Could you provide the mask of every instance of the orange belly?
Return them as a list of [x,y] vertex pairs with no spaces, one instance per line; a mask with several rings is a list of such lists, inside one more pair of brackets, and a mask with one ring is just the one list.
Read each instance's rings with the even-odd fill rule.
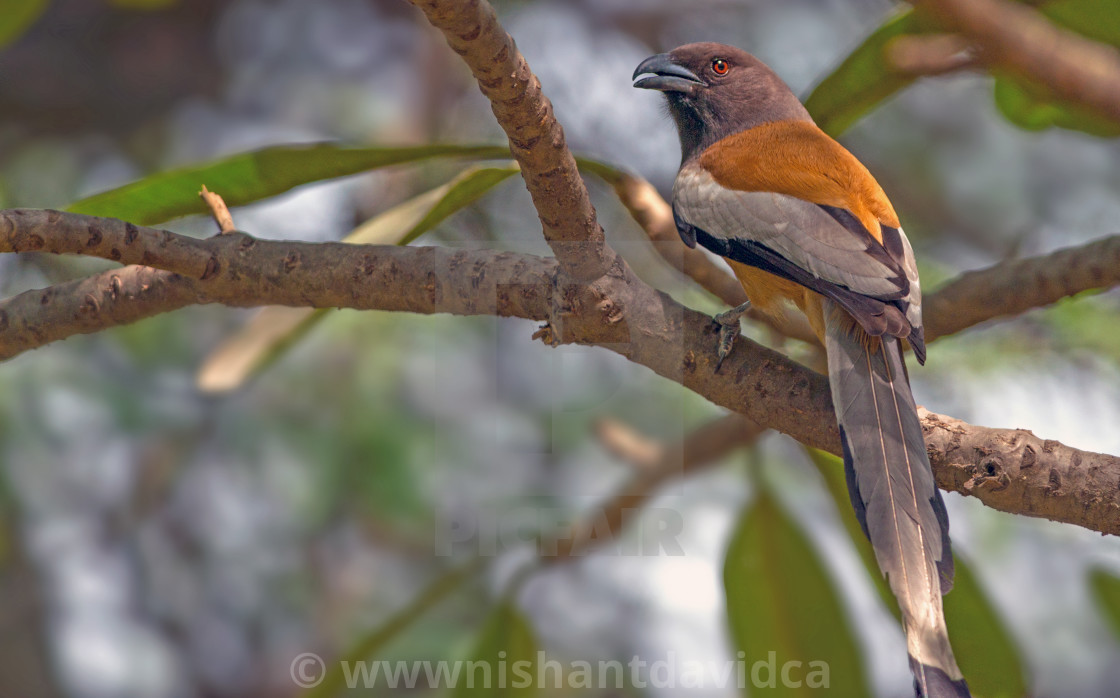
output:
[[754,308],[763,313],[780,318],[783,312],[783,304],[788,301],[796,305],[806,316],[812,328],[823,344],[824,340],[824,321],[820,295],[794,282],[782,278],[765,271],[730,260],[727,260]]

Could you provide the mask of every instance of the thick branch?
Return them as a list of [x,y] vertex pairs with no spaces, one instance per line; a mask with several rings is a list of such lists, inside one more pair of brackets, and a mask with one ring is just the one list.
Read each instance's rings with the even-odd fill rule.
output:
[[1001,0],[921,0],[915,4],[932,12],[949,27],[976,41],[985,61],[1030,80],[1043,83],[1055,94],[1065,99],[1088,107],[1120,123],[1120,53],[1115,48],[1091,40],[1051,23],[1039,12],[1025,5]]
[[[200,240],[103,219],[59,212],[0,212],[0,252],[35,249],[92,254],[166,268],[128,267],[44,290],[30,291],[0,303],[0,359],[73,334],[96,331],[194,303],[222,303],[234,306],[285,305],[514,316],[546,321],[551,341],[603,346],[687,387],[715,403],[747,416],[761,427],[777,429],[810,446],[839,453],[839,440],[826,378],[776,352],[742,338],[717,375],[714,371],[717,332],[710,317],[686,308],[627,273],[612,274],[584,284],[566,276],[553,260],[493,251],[262,241],[239,232]],[[1020,431],[983,429],[935,415],[925,415],[924,425],[930,430],[931,458],[940,486],[977,497],[994,508],[1078,524],[1108,533],[1120,533],[1120,488],[1099,485],[1120,480],[1120,459],[1026,438]],[[1022,443],[1037,443],[1035,455],[1047,454],[1046,468],[1023,468]],[[946,424],[951,425],[951,441],[936,440]]]
[[551,104],[542,92],[540,84],[511,38],[501,26],[492,7],[484,0],[410,0],[446,38],[449,45],[468,65],[491,104],[498,122],[506,133],[543,226],[544,234],[560,264],[575,280],[588,281],[606,273],[620,261],[608,246],[585,186],[579,175],[574,158],[567,148],[562,128],[554,117]]
[[48,211],[4,211],[0,213],[0,253],[34,250],[86,254],[131,263],[142,261],[151,266],[129,266],[0,301],[0,360],[75,334],[95,332],[193,304],[218,303],[240,307],[279,305],[326,308],[341,307],[432,313],[487,314],[545,319],[551,311],[551,292],[557,270],[555,260],[486,250],[458,250],[430,247],[358,246],[342,243],[307,243],[258,240],[239,232],[201,240],[114,220]]
[[994,318],[1018,314],[1091,289],[1106,289],[1120,284],[1120,236],[1112,236],[1077,247],[1063,249],[1044,256],[1005,262],[986,269],[965,273],[941,287],[922,301],[928,341],[949,335]]
[[1120,534],[1118,523],[1120,500],[1117,495],[1120,473],[1117,469],[1120,460],[1114,456],[1077,450],[1053,440],[1043,440],[1026,430],[994,429],[969,425],[959,420],[919,409],[928,450],[934,462],[938,485],[944,489],[978,497],[993,508],[1074,523],[1104,533]]

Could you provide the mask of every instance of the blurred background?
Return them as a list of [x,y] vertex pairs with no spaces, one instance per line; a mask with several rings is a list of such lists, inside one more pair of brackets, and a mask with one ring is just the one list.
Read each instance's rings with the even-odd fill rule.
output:
[[[74,337],[0,364],[0,697],[299,696],[289,666],[303,652],[335,658],[372,645],[387,620],[431,583],[480,554],[486,564],[379,648],[375,658],[445,659],[480,651],[479,633],[495,602],[531,561],[530,532],[574,519],[610,493],[632,471],[594,438],[596,421],[613,418],[668,443],[721,414],[719,408],[601,348],[544,347],[528,321],[343,311],[330,314],[244,387],[220,396],[199,392],[195,375],[206,358],[252,314],[220,307],[196,307],[96,335]],[[8,3],[9,17],[28,16],[0,51],[0,206],[57,207],[153,173],[267,145],[329,140],[397,145],[504,140],[464,65],[410,5],[398,0],[56,0]],[[563,661],[642,657],[708,660],[733,657],[721,572],[731,530],[763,481],[823,561],[851,624],[874,696],[911,696],[901,631],[871,585],[817,470],[797,444],[773,433],[714,467],[668,484],[642,516],[679,523],[679,549],[642,554],[621,545],[534,572],[518,583],[514,604],[547,656]],[[870,167],[896,205],[922,266],[925,289],[966,270],[1116,234],[1120,211],[1120,149],[1114,141],[1071,130],[1022,131],[998,111],[987,74],[967,71],[919,81],[862,118],[840,139]],[[675,130],[656,94],[630,89],[630,74],[643,57],[690,41],[713,40],[744,47],[768,63],[804,96],[870,33],[906,7],[882,0],[541,0],[494,4],[539,78],[575,150],[640,174],[667,194],[680,158]],[[911,371],[918,403],[979,425],[1024,428],[1082,449],[1120,454],[1120,294],[1109,292],[1081,297],[933,343],[926,368]],[[949,493],[954,545],[1004,626],[1024,678],[1005,695],[1112,697],[1120,683],[1120,640],[1092,574],[1120,573],[1120,542],[1080,528],[1005,514]],[[462,165],[437,161],[314,184],[233,212],[237,226],[261,238],[338,240],[360,222],[450,178]],[[420,244],[481,246],[548,254],[521,179],[513,177],[421,238]],[[720,303],[665,267],[608,186],[587,180],[609,240],[643,276],[691,307],[716,313]],[[0,258],[0,295],[7,296],[109,267],[99,260],[11,254]],[[680,695],[681,690],[629,688],[557,691],[545,695]],[[167,223],[176,232],[210,236],[213,222],[200,215]],[[688,695],[741,695],[709,678]],[[768,333],[747,325],[750,337],[782,345]]]

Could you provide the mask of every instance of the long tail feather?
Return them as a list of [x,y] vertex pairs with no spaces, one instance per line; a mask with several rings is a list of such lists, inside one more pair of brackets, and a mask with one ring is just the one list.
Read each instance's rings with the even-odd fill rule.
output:
[[953,572],[945,508],[930,467],[912,393],[907,380],[899,340],[889,336],[872,341],[842,316],[839,307],[827,300],[824,310],[830,385],[843,439],[845,467],[852,504],[871,543],[878,563],[898,601],[902,614],[917,695],[930,698],[963,698],[970,695],[951,650],[944,621],[941,595],[951,587]]

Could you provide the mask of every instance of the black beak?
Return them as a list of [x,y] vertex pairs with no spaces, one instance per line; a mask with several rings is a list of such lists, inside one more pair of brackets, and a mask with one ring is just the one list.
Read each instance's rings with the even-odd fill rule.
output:
[[[657,54],[646,59],[637,68],[632,76],[635,81],[632,87],[647,89],[652,89],[664,92],[678,92],[690,94],[699,86],[706,85],[696,74],[684,67],[674,62],[669,54]],[[638,77],[644,74],[649,74],[642,77]]]

